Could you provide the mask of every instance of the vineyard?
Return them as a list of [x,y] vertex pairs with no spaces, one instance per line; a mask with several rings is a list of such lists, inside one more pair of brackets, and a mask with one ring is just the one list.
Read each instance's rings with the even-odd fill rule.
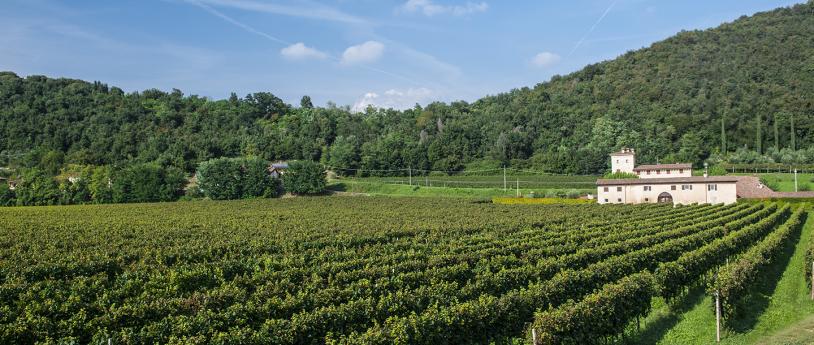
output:
[[194,344],[411,344],[508,343],[569,344],[608,343],[631,328],[650,311],[652,299],[679,300],[690,287],[704,285],[722,296],[725,322],[736,315],[744,302],[738,298],[782,246],[797,237],[807,214],[804,207],[771,203],[672,207],[667,205],[501,205],[461,200],[424,198],[323,197],[273,200],[20,208],[0,209],[0,343],[96,343],[134,344],[157,343]]

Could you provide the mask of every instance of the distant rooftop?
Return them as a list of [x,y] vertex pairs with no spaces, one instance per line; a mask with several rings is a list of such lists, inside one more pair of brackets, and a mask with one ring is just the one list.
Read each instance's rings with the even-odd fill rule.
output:
[[660,164],[644,165],[640,165],[634,168],[633,171],[654,170],[659,170],[682,169],[692,169],[692,164],[688,163],[677,163],[673,164]]
[[693,183],[735,183],[739,181],[739,176],[711,176],[707,177],[699,176],[694,176],[692,177],[681,177],[659,178],[654,178],[640,179],[636,178],[628,179],[597,179],[597,185],[601,186],[616,185],[637,185],[660,184],[670,184]]

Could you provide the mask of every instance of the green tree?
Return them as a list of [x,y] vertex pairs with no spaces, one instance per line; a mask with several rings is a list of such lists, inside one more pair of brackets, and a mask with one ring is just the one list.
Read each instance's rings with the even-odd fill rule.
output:
[[199,165],[196,175],[198,179],[198,186],[205,196],[214,200],[223,200],[260,197],[272,197],[277,196],[281,183],[276,179],[272,178],[268,172],[269,162],[257,157],[241,158],[224,158],[211,159]]
[[283,176],[283,184],[286,191],[295,194],[303,195],[304,194],[317,194],[325,191],[327,183],[325,169],[319,164],[312,161],[294,161],[289,164],[289,168]]
[[93,202],[99,204],[109,203],[113,202],[112,175],[112,169],[108,166],[99,166],[91,168],[88,187]]
[[53,177],[44,171],[34,168],[26,171],[22,176],[20,182],[15,189],[17,205],[24,206],[55,205],[59,203],[61,194],[57,184]]
[[8,184],[4,182],[0,182],[0,206],[12,206],[16,204],[16,195],[15,191],[10,189]]
[[240,172],[240,164],[237,160],[223,157],[210,160],[199,164],[196,174],[198,181],[198,186],[206,197],[215,200],[222,200],[239,199],[242,194],[241,188],[242,184],[242,175]]
[[357,145],[357,137],[352,135],[350,136],[338,136],[331,147],[330,147],[328,155],[328,164],[333,167],[338,168],[337,173],[348,175],[355,174],[356,170],[350,170],[358,168],[359,156],[359,149]]
[[677,159],[683,162],[688,162],[697,165],[706,154],[704,147],[704,139],[693,133],[685,133],[680,140],[680,149],[678,153]]
[[310,97],[311,96],[305,95],[301,98],[300,103],[300,107],[306,109],[311,109],[314,107]]
[[147,164],[139,164],[130,166],[114,173],[113,184],[112,182],[113,201],[118,203],[137,202],[154,202],[175,201],[182,195],[183,188],[186,183],[186,179],[182,171],[172,167],[165,168],[155,164],[149,163]]

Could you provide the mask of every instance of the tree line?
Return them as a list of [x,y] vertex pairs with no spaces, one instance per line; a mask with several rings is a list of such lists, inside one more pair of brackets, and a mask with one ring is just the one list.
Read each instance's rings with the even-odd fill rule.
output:
[[369,108],[362,113],[332,104],[317,108],[306,95],[296,107],[265,91],[215,101],[175,90],[168,92],[153,89],[129,93],[102,83],[40,76],[20,77],[9,71],[0,73],[0,165],[19,169],[35,169],[54,176],[69,165],[159,167],[171,177],[179,171],[191,175],[201,162],[222,157],[256,157],[266,160],[309,160],[370,175],[399,174],[383,171],[411,167],[418,170],[457,171],[508,166],[568,174],[597,174],[608,170],[607,154],[623,146],[636,147],[640,162],[733,162],[758,161],[814,163],[812,114],[814,109],[814,2],[757,14],[704,31],[685,31],[649,47],[626,53],[615,59],[594,64],[566,76],[554,76],[550,81],[469,102],[433,103],[404,110]]
[[13,187],[6,183],[0,183],[0,206],[29,206],[153,202],[163,202],[204,198],[223,200],[278,197],[287,192],[294,194],[318,194],[326,191],[326,178],[324,168],[316,162],[306,161],[291,162],[282,175],[274,176],[269,173],[270,162],[256,157],[237,157],[213,159],[200,163],[194,177],[190,179],[182,170],[172,167],[163,167],[155,163],[134,164],[119,168],[108,166],[69,166],[56,176],[37,168],[25,169]]

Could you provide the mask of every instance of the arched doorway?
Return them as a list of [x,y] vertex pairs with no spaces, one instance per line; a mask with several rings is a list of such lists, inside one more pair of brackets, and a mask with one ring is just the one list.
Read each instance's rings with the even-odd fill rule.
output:
[[672,195],[666,192],[662,192],[664,193],[659,194],[658,199],[658,203],[672,203],[673,201]]

